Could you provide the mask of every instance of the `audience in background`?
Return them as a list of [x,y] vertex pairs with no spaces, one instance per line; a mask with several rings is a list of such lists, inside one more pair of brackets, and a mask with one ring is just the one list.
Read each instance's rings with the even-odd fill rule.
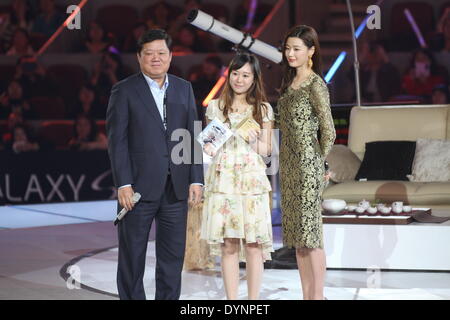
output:
[[183,25],[174,39],[173,52],[178,52],[187,54],[191,54],[195,52],[205,52],[212,51],[211,48],[206,47],[204,43],[199,38],[196,31],[196,27],[189,24]]
[[164,1],[160,1],[153,5],[149,11],[149,16],[147,21],[146,21],[148,28],[155,28],[167,30],[170,28],[173,17],[171,14],[172,8]]
[[112,86],[122,79],[126,76],[122,61],[119,55],[111,52],[104,52],[99,61],[95,65],[91,79],[91,84],[95,89],[96,94],[100,105],[104,106],[106,115],[106,108],[109,98],[110,93]]
[[32,47],[30,42],[30,38],[28,33],[25,29],[21,28],[17,28],[14,33],[11,46],[7,52],[7,55],[17,55],[21,56],[26,55],[34,55],[34,51]]
[[30,8],[26,0],[12,0],[11,5],[12,10],[11,13],[0,13],[0,52],[6,52],[10,48],[14,33],[17,28],[21,28],[25,30],[29,30],[29,25],[32,17],[32,13]]
[[17,125],[21,125],[24,124],[23,116],[20,112],[14,113],[11,112],[8,117],[7,122],[7,126],[5,131],[2,135],[2,142],[6,147],[9,143],[10,144],[12,145],[13,135],[13,130]]
[[57,91],[55,83],[48,77],[46,75],[46,69],[32,56],[23,56],[18,59],[16,66],[16,69],[14,79],[18,81],[22,85],[24,98],[27,99],[34,97],[41,96],[53,96],[57,95]]
[[110,41],[106,32],[102,26],[96,21],[92,21],[88,27],[86,36],[86,40],[83,44],[81,50],[83,52],[87,52],[96,54],[106,52],[110,44]]
[[[363,102],[382,102],[389,101],[390,98],[400,93],[401,89],[401,80],[400,75],[397,69],[389,60],[389,58],[382,44],[375,41],[363,41],[361,44],[359,61],[360,59],[360,71],[361,97]],[[350,68],[348,75],[350,79],[354,80],[354,70]]]
[[33,24],[32,28],[32,32],[38,33],[43,35],[47,37],[50,37],[66,19],[66,16],[57,10],[55,4],[55,0],[40,0],[39,2],[40,10],[40,14],[36,18]]
[[14,127],[12,131],[12,139],[10,143],[6,145],[6,149],[11,150],[16,153],[28,152],[33,151],[40,151],[40,145],[31,133],[30,129],[23,124],[19,124]]
[[93,150],[107,150],[107,139],[104,133],[99,132],[96,122],[91,118],[87,117],[83,115],[81,115],[76,118],[74,125],[74,133],[73,138],[69,142],[68,146],[70,150],[88,151]]
[[245,0],[240,2],[242,3],[235,9],[234,14],[233,26],[238,29],[247,32],[254,33],[259,25],[263,22],[267,15],[270,11],[270,7],[263,5],[259,0],[256,10],[256,12],[253,18],[253,22],[249,29],[246,28],[249,9],[250,11],[251,0]]
[[449,104],[450,102],[450,98],[449,87],[446,85],[439,85],[435,87],[434,87],[432,91],[431,102],[433,104]]
[[441,17],[438,24],[437,28],[437,32],[436,36],[434,40],[434,46],[436,50],[448,53],[450,53],[450,7],[447,7]]
[[7,119],[10,113],[20,113],[26,119],[33,119],[36,117],[35,113],[31,109],[28,101],[24,98],[23,89],[19,81],[13,80],[9,85],[4,95],[0,99],[0,119]]
[[432,54],[429,50],[420,48],[416,50],[413,54],[407,71],[403,78],[402,86],[406,93],[411,96],[415,96],[420,98],[424,101],[429,100],[433,89],[437,85],[447,83],[447,71],[442,68],[443,67],[438,66]]
[[183,25],[185,25],[187,21],[187,18],[191,10],[196,9],[202,9],[202,1],[200,0],[185,0],[184,5],[184,7],[182,13],[175,18],[171,23],[170,27],[168,29],[168,33],[173,37],[171,38],[176,38],[176,36]]
[[211,54],[206,57],[198,71],[192,73],[188,76],[188,80],[191,81],[197,105],[199,118],[203,121],[206,108],[202,106],[202,102],[206,97],[214,86],[221,75],[221,70],[223,65],[222,61],[220,57],[214,54]]
[[98,104],[98,102],[96,98],[95,89],[92,85],[88,84],[83,85],[79,92],[77,101],[73,105],[70,111],[69,116],[71,119],[75,119],[81,115],[91,118],[98,119],[105,119],[106,115],[105,108],[101,108]]
[[138,46],[137,44],[138,40],[141,36],[147,29],[147,25],[143,22],[138,22],[133,28],[132,32],[125,40],[125,42],[123,48],[123,52],[132,53],[136,53],[138,50]]
[[[0,14],[0,54],[20,56],[17,63],[14,77],[4,76],[1,81],[4,92],[0,92],[0,120],[7,119],[7,131],[2,134],[0,141],[0,149],[6,148],[20,152],[31,150],[45,149],[45,142],[38,143],[30,134],[23,120],[36,119],[38,115],[34,114],[29,102],[31,98],[41,96],[59,96],[56,84],[46,75],[46,70],[33,56],[35,52],[31,44],[37,44],[34,32],[48,37],[53,34],[66,18],[66,13],[58,11],[55,2],[66,7],[67,3],[53,0],[10,0],[11,10]],[[362,102],[386,102],[402,92],[419,98],[424,103],[449,104],[448,71],[436,64],[433,56],[428,50],[418,49],[413,55],[406,73],[401,78],[396,67],[390,60],[381,42],[368,42],[360,39],[360,73]],[[74,127],[74,137],[70,143],[70,148],[78,150],[106,149],[106,136],[98,131],[94,119],[104,119],[111,87],[127,75],[120,56],[113,46],[115,35],[107,32],[97,21],[83,21],[87,27],[86,37],[83,42],[74,47],[82,47],[81,52],[101,55],[100,60],[95,66],[88,84],[81,88],[76,99],[67,113],[67,118],[76,119]],[[215,52],[217,47],[219,51],[230,52],[233,43],[220,39],[187,23],[187,16],[192,9],[203,9],[204,0],[185,0],[183,9],[173,6],[164,1],[151,0],[153,5],[144,16],[145,21],[137,22],[126,39],[122,48],[123,53],[135,53],[137,49],[137,40],[147,28],[162,28],[168,30],[174,40],[173,52],[178,53]],[[199,116],[203,120],[205,109],[201,103],[220,77],[222,65],[221,58],[213,53],[206,57],[201,66],[186,77],[191,81],[197,102]],[[240,1],[237,7],[230,10],[234,14],[229,18],[226,13],[214,15],[216,19],[243,31],[254,32],[268,13],[268,7],[260,1],[251,29],[246,28],[250,0]],[[437,33],[429,44],[432,49],[439,52],[438,58],[449,67],[448,61],[443,60],[446,54],[450,54],[450,6],[443,11],[437,26]],[[347,76],[354,80],[354,72],[352,68]],[[344,4],[346,0],[333,0]],[[216,41],[217,46],[212,42],[213,37]]]

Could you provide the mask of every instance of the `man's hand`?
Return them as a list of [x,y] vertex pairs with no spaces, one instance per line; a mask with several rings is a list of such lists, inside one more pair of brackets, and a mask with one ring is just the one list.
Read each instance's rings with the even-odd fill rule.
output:
[[127,211],[131,211],[133,209],[134,205],[132,201],[132,199],[134,192],[131,186],[126,186],[128,187],[119,188],[118,191],[118,198],[119,202],[122,207],[127,209]]
[[190,205],[194,206],[200,203],[202,198],[203,191],[203,187],[200,185],[195,185],[191,184],[189,188],[189,201],[188,199],[189,205]]

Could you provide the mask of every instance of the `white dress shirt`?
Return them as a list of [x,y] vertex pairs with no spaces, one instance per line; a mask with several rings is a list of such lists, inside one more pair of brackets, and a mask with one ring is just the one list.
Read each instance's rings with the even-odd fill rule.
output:
[[[164,102],[164,96],[169,85],[169,82],[167,74],[166,74],[164,83],[162,87],[162,89],[156,81],[146,75],[146,74],[142,73],[150,89],[161,117],[163,124],[164,122],[164,114],[163,110]],[[125,187],[132,186],[129,184],[119,187],[119,189]],[[192,183],[192,185],[199,185],[203,186],[203,184],[199,183]]]

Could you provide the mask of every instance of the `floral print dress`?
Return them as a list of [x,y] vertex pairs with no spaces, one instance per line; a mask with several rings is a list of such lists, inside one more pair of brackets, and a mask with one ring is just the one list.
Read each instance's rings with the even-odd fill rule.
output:
[[[273,249],[273,244],[269,193],[272,189],[266,174],[266,165],[262,157],[254,151],[246,141],[237,135],[231,137],[219,150],[212,160],[205,177],[204,200],[201,233],[201,238],[206,240],[210,246],[210,254],[217,256],[222,256],[221,246],[224,242],[224,238],[240,238],[239,255],[240,261],[245,261],[245,243],[257,243],[261,246],[264,260],[270,260]],[[205,115],[211,120],[216,118],[225,123],[222,110],[220,110],[218,100],[212,100],[209,104]],[[252,107],[241,113],[230,113],[229,118],[232,131],[244,118],[252,116]],[[271,106],[267,104],[267,115],[263,118],[263,122],[274,121],[274,116]]]
[[[321,209],[322,195],[325,185],[324,174],[325,176],[324,162],[327,155],[333,146],[336,136],[333,119],[331,114],[328,89],[323,80],[317,74],[313,73],[300,85],[299,89],[288,88],[284,94],[279,99],[276,117],[276,126],[281,130],[280,163],[280,182],[283,238],[283,244],[291,248],[323,248],[323,231]],[[317,137],[320,130],[320,139]]]

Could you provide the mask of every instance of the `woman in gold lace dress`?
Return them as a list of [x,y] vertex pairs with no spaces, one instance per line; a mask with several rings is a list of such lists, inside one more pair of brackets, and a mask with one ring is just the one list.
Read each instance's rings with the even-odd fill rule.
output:
[[248,118],[256,120],[259,128],[250,130],[248,142],[235,133],[214,155],[205,177],[204,201],[201,237],[209,243],[211,254],[220,256],[225,290],[228,299],[237,299],[239,284],[239,261],[246,261],[248,299],[258,299],[263,271],[263,261],[271,259],[272,241],[271,211],[269,196],[271,186],[266,174],[266,165],[262,157],[271,153],[271,133],[274,117],[271,106],[266,102],[259,63],[255,55],[240,53],[231,61],[225,87],[219,99],[210,101],[206,112],[207,122],[216,118],[235,130],[239,123]]
[[326,259],[323,247],[323,232],[321,211],[322,193],[328,178],[324,167],[325,159],[333,144],[336,136],[330,106],[328,89],[321,76],[320,63],[320,51],[318,37],[314,29],[307,26],[302,25],[292,28],[286,35],[283,45],[284,50],[283,59],[284,68],[281,91],[276,118],[277,125],[281,131],[280,162],[280,180],[283,236],[284,245],[296,248],[296,256],[300,274],[304,299],[323,299],[323,291],[326,268]]

